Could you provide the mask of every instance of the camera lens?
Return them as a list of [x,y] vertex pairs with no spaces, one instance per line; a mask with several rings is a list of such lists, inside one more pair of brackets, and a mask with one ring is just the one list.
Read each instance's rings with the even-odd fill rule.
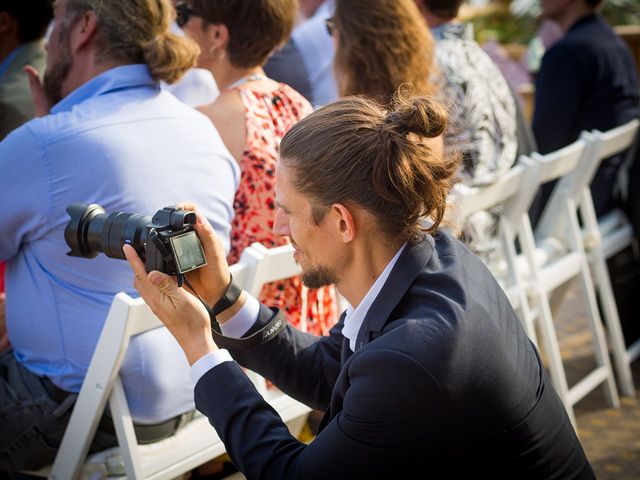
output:
[[146,227],[150,220],[151,216],[146,216],[121,212],[114,212],[107,215],[101,206],[94,204],[89,205],[78,203],[73,203],[66,209],[71,218],[65,229],[65,240],[71,249],[67,255],[88,258],[92,258],[101,252],[112,258],[125,259],[122,248],[125,243],[131,244],[144,261],[147,232]]

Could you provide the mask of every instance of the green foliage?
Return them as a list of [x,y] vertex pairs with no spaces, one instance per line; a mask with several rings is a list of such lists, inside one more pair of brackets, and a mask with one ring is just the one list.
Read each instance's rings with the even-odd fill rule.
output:
[[[484,15],[477,16],[471,20],[473,24],[476,38],[480,43],[490,40],[495,40],[501,43],[514,43],[527,44],[534,36],[540,22],[539,17],[539,4],[537,0],[518,0],[518,14],[511,13],[513,9],[503,8]],[[640,25],[640,0],[605,0],[602,10],[602,14],[611,25]]]

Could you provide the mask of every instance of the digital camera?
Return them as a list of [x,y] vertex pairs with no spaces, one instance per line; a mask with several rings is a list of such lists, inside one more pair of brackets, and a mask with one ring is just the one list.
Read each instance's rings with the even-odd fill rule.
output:
[[106,214],[104,209],[96,204],[73,203],[66,210],[71,217],[65,229],[65,240],[71,250],[67,255],[88,258],[93,258],[101,252],[112,258],[125,259],[122,248],[124,244],[130,244],[145,263],[146,272],[157,270],[170,275],[180,275],[206,265],[206,260],[202,246],[193,227],[196,221],[196,215],[193,211],[180,210],[174,207],[166,207],[158,211],[154,216],[117,212]]

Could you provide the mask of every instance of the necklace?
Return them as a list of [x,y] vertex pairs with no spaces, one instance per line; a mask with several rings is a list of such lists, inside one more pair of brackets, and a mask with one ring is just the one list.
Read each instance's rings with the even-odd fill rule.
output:
[[248,82],[252,81],[263,80],[267,79],[267,76],[262,74],[255,73],[250,75],[245,76],[235,81],[226,87],[225,90],[231,90]]

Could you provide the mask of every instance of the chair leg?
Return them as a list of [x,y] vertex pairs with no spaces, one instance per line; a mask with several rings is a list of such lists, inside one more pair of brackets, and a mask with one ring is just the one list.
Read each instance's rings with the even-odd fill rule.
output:
[[541,287],[537,287],[535,294],[539,312],[538,323],[542,340],[547,358],[549,374],[554,387],[564,405],[574,429],[577,431],[577,427],[575,415],[573,408],[573,403],[570,398],[568,384],[553,320],[546,293]]
[[621,391],[626,396],[631,397],[635,397],[635,390],[631,371],[629,363],[614,294],[610,279],[601,249],[597,248],[593,253],[591,265],[596,282],[596,291],[602,307],[604,319],[607,328],[610,345]]
[[538,323],[541,339],[548,362],[548,369],[552,384],[564,405],[573,427],[577,432],[577,426],[572,403],[569,396],[569,389],[563,364],[547,293],[539,281],[540,273],[533,254],[535,250],[535,242],[530,222],[524,214],[520,220],[520,237],[527,260],[530,278],[529,283],[529,292],[538,311]]
[[[566,207],[569,225],[570,241],[575,251],[580,252],[580,276],[582,288],[589,312],[590,325],[592,330],[595,354],[598,367],[604,371],[604,392],[608,402],[613,408],[619,408],[620,402],[610,360],[605,336],[599,310],[597,305],[595,291],[587,258],[582,241],[582,233],[576,217],[573,213],[578,210],[572,200],[567,199]],[[600,380],[593,371],[592,375],[585,377],[584,382],[590,382],[593,386]],[[578,385],[576,389],[585,392],[591,390]]]
[[144,479],[144,473],[140,462],[140,458],[138,450],[138,444],[123,387],[119,377],[117,377],[110,398],[110,406],[121,455],[127,472],[127,478],[140,479]]

